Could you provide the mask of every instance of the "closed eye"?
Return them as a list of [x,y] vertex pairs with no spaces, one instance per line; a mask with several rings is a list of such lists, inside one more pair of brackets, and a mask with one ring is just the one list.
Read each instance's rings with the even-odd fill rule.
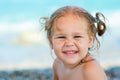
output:
[[81,38],[81,36],[74,36],[74,38]]
[[64,38],[62,39],[66,38],[64,36],[61,36],[57,38],[62,38],[60,39]]

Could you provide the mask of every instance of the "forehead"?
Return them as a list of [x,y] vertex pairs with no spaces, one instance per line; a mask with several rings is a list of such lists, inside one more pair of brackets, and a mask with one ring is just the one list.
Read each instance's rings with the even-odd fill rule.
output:
[[55,20],[54,25],[53,24],[54,29],[61,30],[65,30],[69,28],[69,31],[71,27],[72,31],[74,29],[75,30],[76,28],[76,30],[80,29],[78,30],[87,29],[88,25],[87,20],[83,17],[81,15],[81,17],[77,15],[64,15],[66,16],[59,17],[59,18]]

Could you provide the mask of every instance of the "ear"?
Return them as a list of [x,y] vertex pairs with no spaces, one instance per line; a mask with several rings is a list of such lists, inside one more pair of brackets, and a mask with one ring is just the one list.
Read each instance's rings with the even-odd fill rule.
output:
[[53,49],[52,40],[51,36],[48,36],[48,38],[51,49]]
[[89,38],[89,46],[87,47],[91,48],[93,45],[94,40],[94,36],[92,34]]

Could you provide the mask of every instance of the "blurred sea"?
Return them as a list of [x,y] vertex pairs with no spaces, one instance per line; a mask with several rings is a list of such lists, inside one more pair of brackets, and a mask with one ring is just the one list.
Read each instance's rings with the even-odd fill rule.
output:
[[41,43],[32,43],[24,40],[18,41],[21,39],[17,40],[15,39],[19,39],[17,38],[21,36],[17,35],[13,35],[12,34],[8,35],[0,36],[0,66],[1,64],[0,69],[2,70],[17,69],[21,69],[26,68],[24,69],[37,68],[42,68],[51,67],[52,65],[53,58],[51,57],[49,45],[48,47],[47,42],[46,40],[46,43],[45,43],[41,41]]
[[[16,34],[6,34],[8,35],[0,36],[0,73],[0,80],[52,80],[52,65],[55,58],[55,56],[50,49],[49,45],[46,39],[45,38],[41,39],[38,41],[35,40],[38,38],[32,36],[33,38],[37,38],[32,41],[29,41],[33,39],[29,38],[27,39],[23,39],[27,37],[27,36],[21,39],[21,36]],[[119,80],[120,76],[120,72],[119,74],[120,68],[120,57],[119,59],[120,53],[119,55],[120,50],[120,46],[118,45],[119,43],[115,41],[108,41],[108,37],[110,39],[108,36],[107,39],[106,37],[102,43],[101,42],[101,47],[99,51],[90,51],[94,54],[93,55],[100,63],[104,68],[108,77],[109,80]],[[43,37],[38,35],[37,37]]]
[[[26,68],[24,69],[39,68],[43,68],[52,67],[52,64],[54,60],[55,56],[52,52],[50,48],[49,44],[44,33],[43,34],[34,32],[30,32],[26,35],[25,33],[21,35],[21,33],[17,34],[18,33],[10,33],[2,35],[0,35],[0,65],[1,63],[0,69],[6,69],[4,70],[15,69],[21,69]],[[94,57],[100,62],[102,66],[106,68],[110,66],[116,66],[120,65],[120,57],[119,59],[120,53],[120,45],[119,41],[111,39],[111,37],[109,36],[105,36],[101,41],[101,48],[97,51],[90,51],[92,52]]]

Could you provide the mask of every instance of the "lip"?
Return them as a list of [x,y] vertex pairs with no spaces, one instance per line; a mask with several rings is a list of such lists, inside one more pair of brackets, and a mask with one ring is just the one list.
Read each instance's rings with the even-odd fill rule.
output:
[[79,52],[76,50],[67,50],[63,51],[63,55],[64,54],[67,56],[74,56]]

